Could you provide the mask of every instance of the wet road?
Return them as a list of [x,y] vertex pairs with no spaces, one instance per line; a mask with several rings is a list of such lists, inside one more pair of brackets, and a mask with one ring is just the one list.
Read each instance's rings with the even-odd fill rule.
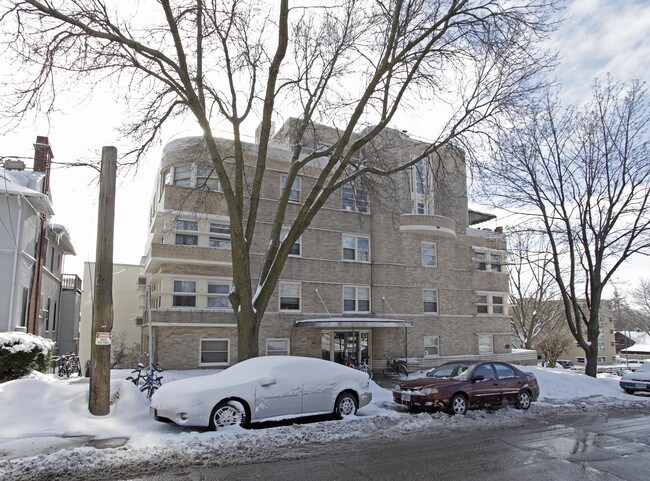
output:
[[616,413],[577,413],[528,418],[470,432],[465,428],[461,431],[447,429],[439,432],[419,431],[390,440],[374,440],[366,438],[361,442],[350,442],[310,448],[301,446],[295,456],[300,458],[266,463],[186,470],[158,475],[144,480],[294,480],[361,480],[502,481],[511,480],[542,481],[613,480],[650,481],[650,415],[643,410],[628,412],[622,409]]

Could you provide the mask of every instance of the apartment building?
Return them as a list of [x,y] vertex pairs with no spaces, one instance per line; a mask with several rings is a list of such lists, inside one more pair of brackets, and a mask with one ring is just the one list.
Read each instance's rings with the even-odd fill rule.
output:
[[[375,370],[383,368],[386,358],[407,357],[432,365],[457,357],[494,357],[534,361],[535,356],[512,353],[508,307],[508,275],[505,268],[506,242],[503,232],[473,227],[493,217],[468,210],[466,169],[462,151],[450,148],[441,159],[428,159],[395,176],[372,183],[349,185],[330,197],[293,249],[260,327],[259,355],[291,354],[322,358],[337,362],[366,359]],[[165,146],[151,208],[148,250],[143,259],[144,273],[141,285],[151,287],[150,318],[145,311],[144,338],[151,322],[154,359],[164,368],[224,367],[237,362],[237,325],[227,297],[232,285],[229,221],[225,202],[201,137],[174,140]],[[268,242],[272,216],[291,161],[291,120],[273,135],[252,256],[259,266]],[[377,151],[393,161],[407,159],[422,144],[400,132],[386,131],[380,140],[384,144],[362,152],[359,161],[376,161]],[[294,219],[319,170],[314,166],[304,169],[293,184],[286,218]],[[307,142],[309,149],[327,149],[337,134],[331,129],[318,127]],[[258,145],[251,143],[244,146],[251,161],[249,174]],[[222,138],[221,147],[227,150],[233,143]]]

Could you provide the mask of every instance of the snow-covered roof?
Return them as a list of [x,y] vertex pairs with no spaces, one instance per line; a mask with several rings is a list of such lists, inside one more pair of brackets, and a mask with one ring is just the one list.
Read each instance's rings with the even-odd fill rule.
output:
[[636,343],[645,344],[650,344],[650,334],[644,331],[633,331],[617,331],[626,337]]
[[36,189],[41,188],[46,174],[39,172],[22,170],[22,171],[0,168],[0,195],[20,196],[30,203],[37,212],[43,213],[49,215],[54,215],[51,200],[49,196]]
[[621,349],[622,354],[623,353],[633,353],[646,354],[650,354],[650,344],[637,343],[627,348]]

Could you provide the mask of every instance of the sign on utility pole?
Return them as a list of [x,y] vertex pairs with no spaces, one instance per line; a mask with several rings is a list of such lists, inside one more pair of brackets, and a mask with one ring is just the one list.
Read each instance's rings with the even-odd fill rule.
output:
[[93,296],[90,385],[89,410],[92,415],[102,416],[110,413],[110,369],[111,335],[113,324],[113,305],[112,294],[114,219],[116,186],[117,152],[116,147],[103,147],[101,165],[97,236],[94,284],[92,288]]

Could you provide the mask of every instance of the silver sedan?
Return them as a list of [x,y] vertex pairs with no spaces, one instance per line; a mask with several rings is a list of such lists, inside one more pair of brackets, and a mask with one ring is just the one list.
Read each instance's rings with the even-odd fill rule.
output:
[[183,426],[200,426],[215,429],[233,425],[247,426],[251,422],[255,422],[331,413],[338,418],[355,415],[358,409],[370,403],[372,396],[369,387],[369,378],[367,374],[335,363],[314,358],[290,356],[270,356],[253,358],[239,363],[217,374],[188,378],[172,382],[162,386],[152,397],[150,411],[157,420],[170,421]]

